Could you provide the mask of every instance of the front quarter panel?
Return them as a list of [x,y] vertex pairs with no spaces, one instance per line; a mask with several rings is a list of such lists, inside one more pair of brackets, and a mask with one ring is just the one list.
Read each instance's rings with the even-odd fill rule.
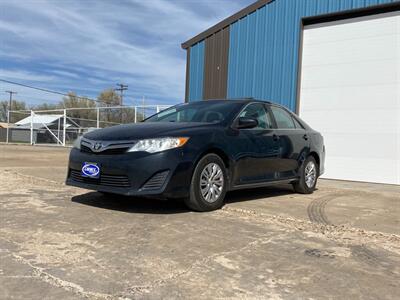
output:
[[227,129],[222,126],[214,126],[216,127],[211,127],[206,130],[199,130],[191,134],[190,141],[185,147],[185,153],[189,153],[193,159],[193,170],[191,170],[191,174],[193,174],[194,169],[198,162],[202,157],[208,153],[215,153],[221,157],[224,161],[227,168],[228,177],[228,181],[230,181],[232,169],[231,166],[234,164],[233,157],[232,145],[230,145],[227,136]]

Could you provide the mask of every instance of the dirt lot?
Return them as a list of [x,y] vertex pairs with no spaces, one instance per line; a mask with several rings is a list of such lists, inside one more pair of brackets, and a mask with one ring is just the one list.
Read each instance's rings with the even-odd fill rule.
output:
[[221,210],[210,213],[195,213],[187,211],[181,203],[141,199],[116,198],[108,201],[98,193],[63,186],[68,150],[59,148],[0,145],[0,299],[7,299],[158,299],[163,298],[208,299],[212,298],[303,299],[398,299],[400,294],[400,186],[394,186],[321,180],[314,195],[297,195],[287,186],[237,192],[228,194],[227,205]]

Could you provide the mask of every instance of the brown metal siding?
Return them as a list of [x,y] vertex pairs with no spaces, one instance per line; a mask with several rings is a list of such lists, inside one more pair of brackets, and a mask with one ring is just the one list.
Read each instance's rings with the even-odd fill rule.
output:
[[190,47],[186,49],[187,54],[186,67],[186,74],[185,91],[185,102],[188,102],[189,100],[189,83],[190,77],[189,79],[190,69]]
[[203,89],[203,99],[222,99],[226,98],[227,92],[228,57],[229,49],[229,27],[227,27],[210,36],[205,41],[205,61]]

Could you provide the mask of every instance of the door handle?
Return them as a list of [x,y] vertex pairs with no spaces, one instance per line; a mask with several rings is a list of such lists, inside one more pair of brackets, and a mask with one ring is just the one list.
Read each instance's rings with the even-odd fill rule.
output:
[[304,140],[308,140],[308,135],[306,134],[304,134],[303,137]]
[[278,141],[279,139],[279,138],[276,134],[272,134],[274,135],[272,136],[274,141]]

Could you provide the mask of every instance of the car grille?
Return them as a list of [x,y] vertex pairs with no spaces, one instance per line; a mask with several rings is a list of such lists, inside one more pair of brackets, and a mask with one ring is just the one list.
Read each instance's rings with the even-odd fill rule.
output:
[[101,173],[100,178],[95,178],[85,177],[81,176],[81,172],[76,170],[70,170],[70,178],[75,181],[85,183],[106,186],[118,187],[125,188],[130,187],[130,185],[128,177],[124,175],[112,175],[102,174]]
[[141,190],[157,190],[161,188],[163,186],[166,179],[169,173],[169,171],[164,171],[155,174],[142,186]]
[[130,147],[116,148],[108,149],[101,152],[93,152],[89,147],[82,145],[81,146],[81,152],[93,154],[98,155],[109,155],[122,154],[126,152],[129,148]]

